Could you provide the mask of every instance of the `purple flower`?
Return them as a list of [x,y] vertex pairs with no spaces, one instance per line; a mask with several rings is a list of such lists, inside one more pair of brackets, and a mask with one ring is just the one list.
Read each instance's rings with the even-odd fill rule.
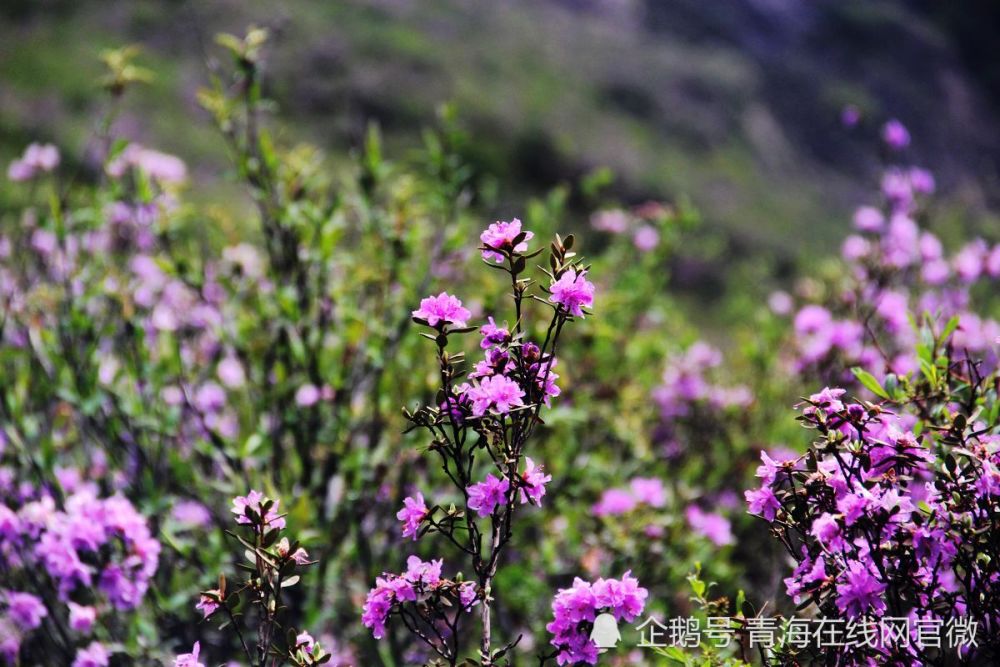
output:
[[561,665],[585,663],[595,665],[598,660],[598,648],[589,636],[594,621],[600,613],[610,613],[619,621],[631,622],[642,613],[648,593],[627,571],[620,580],[600,579],[592,584],[576,578],[571,588],[561,589],[554,598],[552,604],[553,620],[545,627],[553,636],[551,644],[558,649],[557,663]]
[[459,587],[459,600],[462,608],[468,610],[478,602],[477,585],[473,582],[463,582]]
[[506,494],[509,488],[509,482],[506,478],[500,479],[488,473],[484,481],[467,487],[468,499],[468,507],[477,512],[478,516],[483,517],[491,516],[497,506],[506,503]]
[[428,509],[426,505],[422,494],[418,492],[414,497],[406,497],[404,500],[404,507],[396,515],[399,520],[403,522],[403,537],[411,537],[416,541],[418,538],[418,532],[421,524],[428,514]]
[[203,618],[209,618],[220,607],[221,593],[220,589],[213,589],[201,594],[198,602],[195,607],[203,613]]
[[54,233],[44,229],[35,229],[31,238],[31,247],[41,255],[46,257],[52,254],[58,248],[58,239]]
[[954,256],[953,261],[955,272],[962,281],[968,284],[976,281],[980,276],[983,270],[984,262],[986,260],[989,250],[985,243],[981,240],[977,240],[967,244]]
[[749,513],[761,516],[770,522],[774,520],[776,513],[781,507],[775,495],[771,489],[766,486],[756,490],[748,490],[744,492],[745,498],[749,506]]
[[384,635],[386,622],[395,598],[394,592],[384,585],[387,581],[379,577],[375,587],[369,591],[363,608],[362,619],[363,625],[371,630],[375,639],[381,639]]
[[631,511],[637,506],[638,502],[634,496],[629,491],[621,489],[609,489],[604,491],[599,501],[591,508],[593,513],[597,516],[612,516],[624,514]]
[[449,324],[456,327],[465,327],[471,315],[470,311],[463,307],[461,301],[456,297],[442,292],[438,295],[425,298],[421,300],[420,307],[412,312],[413,318],[425,322],[432,327],[440,328]]
[[90,643],[87,647],[78,650],[74,661],[71,667],[107,667],[109,663],[109,651],[100,643],[95,641]]
[[771,293],[768,298],[768,306],[772,312],[778,315],[788,315],[792,311],[794,304],[792,297],[786,291],[778,290]]
[[692,530],[702,535],[717,546],[725,546],[733,543],[734,539],[729,521],[719,514],[706,512],[699,506],[692,504],[685,509],[685,516]]
[[422,561],[418,556],[412,555],[407,558],[407,571],[403,574],[404,579],[413,584],[421,584],[427,586],[432,586],[440,582],[443,560]]
[[633,242],[636,248],[642,252],[649,252],[653,250],[658,246],[660,239],[660,235],[657,229],[650,225],[641,225],[634,233],[633,238]]
[[22,181],[29,180],[41,172],[48,172],[53,170],[60,164],[60,157],[58,149],[53,144],[44,144],[32,143],[26,149],[22,157],[11,162],[8,169],[8,178],[13,181]]
[[467,397],[472,401],[472,411],[474,416],[481,417],[491,408],[501,414],[509,413],[512,408],[524,405],[523,398],[525,393],[516,382],[503,375],[495,375],[483,378],[476,384],[470,387],[466,393]]
[[220,411],[226,404],[226,395],[224,390],[217,384],[210,381],[202,385],[195,393],[193,400],[194,405],[201,413],[206,414],[214,413]]
[[[246,496],[234,498],[231,511],[236,517],[236,522],[240,524],[249,525],[253,523],[246,513],[248,509],[252,511],[260,517],[266,527],[272,529],[281,529],[285,527],[285,519],[279,516],[277,509],[280,501],[272,501],[260,492],[252,490]],[[271,504],[265,516],[261,506],[267,503]]]
[[846,104],[841,111],[841,122],[845,127],[850,128],[857,126],[861,118],[861,112],[859,108],[852,104]]
[[541,498],[546,494],[545,485],[552,479],[551,475],[544,474],[543,470],[543,466],[535,464],[531,457],[526,457],[526,467],[521,476],[522,485],[520,489],[521,503],[524,504],[530,501],[536,505],[541,505]]
[[628,213],[621,209],[610,209],[595,212],[591,218],[591,225],[595,230],[602,231],[614,234],[621,234],[627,230],[630,222],[630,217]]
[[227,387],[231,389],[238,389],[244,386],[246,382],[246,375],[243,367],[240,361],[234,356],[227,356],[220,361],[216,369],[217,375],[222,383]]
[[191,500],[180,500],[174,505],[171,516],[174,521],[186,527],[194,528],[197,527],[206,527],[211,523],[212,517],[211,513],[202,503]]
[[909,176],[912,188],[916,193],[929,195],[933,193],[936,188],[935,178],[930,171],[917,167],[911,167],[909,171]]
[[853,221],[855,228],[863,232],[878,232],[882,230],[885,224],[885,217],[879,209],[869,206],[862,206],[855,211]]
[[127,146],[116,158],[109,162],[106,168],[107,173],[114,178],[121,178],[129,168],[136,168],[158,182],[175,184],[183,182],[187,177],[187,171],[186,166],[180,158],[151,149],[146,148],[135,142]]
[[313,384],[307,383],[300,386],[297,390],[295,396],[295,403],[301,407],[310,407],[316,404],[321,399],[320,390]]
[[578,272],[574,269],[569,269],[556,281],[550,287],[550,293],[549,301],[563,307],[574,316],[583,318],[584,314],[582,308],[592,308],[595,286],[585,278],[585,272]]
[[191,653],[178,655],[175,659],[174,663],[174,667],[205,667],[199,660],[200,650],[200,642],[194,642]]
[[92,606],[85,606],[69,601],[68,603],[69,613],[69,625],[71,629],[82,634],[89,634],[95,624],[97,615],[96,609]]
[[868,566],[858,562],[850,562],[848,568],[838,578],[836,603],[839,610],[853,618],[872,613],[879,614],[887,608],[885,602],[881,597],[886,588],[885,584],[879,581]]
[[661,480],[656,478],[643,478],[633,478],[630,482],[630,489],[633,496],[637,501],[648,505],[655,508],[661,508],[665,506],[667,501],[666,490]]
[[828,513],[824,513],[814,520],[810,532],[825,548],[832,550],[840,549],[844,545],[839,524],[834,516]]
[[781,466],[781,462],[775,460],[765,451],[761,449],[760,456],[762,463],[756,470],[756,476],[761,479],[763,484],[769,486],[773,483]]
[[519,253],[527,252],[528,246],[527,241],[531,240],[535,235],[529,231],[522,232],[522,222],[516,218],[509,222],[499,221],[492,224],[480,234],[480,239],[485,248],[482,252],[482,257],[487,260],[491,259],[501,264],[504,260],[504,255],[500,251]]
[[497,345],[501,345],[507,343],[510,339],[510,335],[509,330],[505,327],[498,327],[495,322],[493,317],[488,317],[488,323],[480,328],[480,332],[483,338],[479,346],[485,350]]
[[30,593],[13,591],[8,591],[5,595],[8,608],[7,613],[11,621],[26,633],[37,628],[42,624],[42,619],[48,616],[48,612],[41,599]]
[[304,548],[299,547],[292,553],[290,553],[290,544],[288,538],[284,537],[276,544],[276,550],[279,556],[283,558],[290,557],[292,561],[299,565],[307,565],[311,564],[308,554]]
[[882,127],[882,139],[890,149],[898,151],[907,147],[910,142],[910,134],[906,127],[897,119],[891,119]]
[[810,396],[808,401],[812,404],[803,410],[803,414],[808,415],[816,414],[820,410],[830,415],[844,410],[844,404],[840,399],[847,391],[843,389],[826,387],[817,393]]
[[0,615],[0,660],[4,661],[6,665],[14,665],[18,663],[21,640],[21,635],[6,618]]
[[850,235],[844,240],[841,251],[842,257],[849,262],[855,262],[867,256],[870,251],[870,246],[868,241],[862,237],[857,235]]

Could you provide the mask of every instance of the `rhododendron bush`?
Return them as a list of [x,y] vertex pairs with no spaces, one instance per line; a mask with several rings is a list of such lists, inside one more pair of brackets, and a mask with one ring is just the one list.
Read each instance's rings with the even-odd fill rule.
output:
[[[931,231],[935,178],[903,158],[912,138],[903,123],[888,120],[878,133],[892,157],[875,199],[859,208],[841,252],[712,332],[695,326],[701,314],[672,291],[671,270],[700,231],[694,209],[683,201],[618,203],[600,170],[538,198],[500,206],[486,177],[464,161],[471,140],[448,110],[419,149],[391,161],[374,125],[355,154],[335,166],[312,145],[288,145],[272,119],[264,79],[267,32],[253,28],[246,36],[221,35],[209,85],[197,96],[228,149],[245,210],[227,213],[190,195],[199,166],[115,133],[114,114],[149,76],[130,48],[105,54],[107,116],[83,156],[39,140],[9,160],[0,213],[0,663],[12,665],[294,665],[993,664],[1000,659],[1000,423],[996,282],[1000,277],[1000,238],[947,242]],[[796,621],[841,623],[868,641],[822,645],[789,634]],[[885,621],[942,630],[939,644],[882,632]],[[641,645],[658,628],[665,643]]]

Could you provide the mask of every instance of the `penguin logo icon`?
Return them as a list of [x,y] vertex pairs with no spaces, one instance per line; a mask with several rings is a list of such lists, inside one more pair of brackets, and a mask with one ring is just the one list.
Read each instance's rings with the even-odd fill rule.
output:
[[600,653],[604,653],[609,649],[615,648],[621,638],[616,619],[609,613],[602,613],[596,617],[590,638],[598,648]]

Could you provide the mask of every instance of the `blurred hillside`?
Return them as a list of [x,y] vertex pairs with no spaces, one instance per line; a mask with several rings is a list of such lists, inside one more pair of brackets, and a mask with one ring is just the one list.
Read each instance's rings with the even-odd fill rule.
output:
[[[1000,11],[987,2],[953,3],[885,1],[712,0],[510,0],[505,2],[372,0],[258,2],[8,0],[0,5],[0,158],[6,160],[34,136],[80,148],[100,111],[95,88],[100,48],[135,42],[145,46],[143,63],[157,72],[157,82],[132,98],[117,125],[124,134],[181,155],[192,165],[206,194],[226,191],[219,172],[224,149],[194,98],[209,75],[204,63],[217,30],[240,32],[251,22],[273,29],[270,89],[286,138],[315,140],[334,156],[358,142],[368,120],[377,120],[397,147],[414,143],[442,101],[453,101],[475,140],[468,158],[500,181],[501,214],[513,214],[515,199],[606,164],[621,175],[617,185],[625,201],[687,194],[702,211],[709,227],[724,231],[731,255],[750,254],[794,260],[824,249],[843,236],[850,209],[871,196],[880,160],[878,126],[892,116],[908,125],[915,141],[906,158],[933,169],[952,203],[947,217],[967,226],[1000,200],[1000,100],[994,31]],[[861,126],[850,131],[840,124],[840,111],[851,102],[864,114]]]

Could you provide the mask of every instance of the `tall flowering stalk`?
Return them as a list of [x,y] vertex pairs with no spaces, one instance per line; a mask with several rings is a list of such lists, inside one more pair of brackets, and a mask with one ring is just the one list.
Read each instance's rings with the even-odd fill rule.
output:
[[[498,649],[490,618],[494,604],[494,582],[505,550],[513,538],[515,517],[523,505],[540,505],[550,478],[541,463],[530,458],[529,443],[541,420],[540,413],[560,391],[555,370],[557,347],[565,325],[584,316],[593,303],[594,287],[587,278],[587,269],[572,251],[574,237],[556,237],[550,248],[545,284],[539,285],[525,274],[528,261],[542,250],[526,254],[533,235],[517,220],[495,223],[482,233],[480,250],[487,265],[508,275],[513,319],[500,325],[494,316],[479,328],[481,359],[468,367],[464,352],[455,349],[458,338],[477,330],[468,325],[472,315],[457,297],[444,292],[424,299],[413,313],[413,320],[431,331],[421,334],[436,344],[440,384],[434,403],[404,413],[414,429],[424,429],[430,437],[429,450],[437,456],[459,502],[427,505],[421,493],[406,499],[399,515],[403,534],[416,540],[429,533],[439,533],[469,560],[472,578],[442,579],[442,559],[425,563],[413,555],[404,574],[381,576],[368,596],[362,621],[380,638],[388,618],[395,616],[448,665],[459,664],[465,618],[478,606],[481,629],[478,665],[499,665],[520,639],[503,642]],[[529,320],[529,305],[545,306],[547,323],[537,327]]]
[[[220,575],[217,588],[203,591],[196,606],[206,618],[222,615],[226,620],[224,627],[232,628],[250,665],[257,667],[277,667],[281,665],[308,667],[328,663],[332,658],[308,632],[302,632],[286,627],[284,593],[299,582],[301,569],[314,563],[299,543],[281,534],[286,525],[284,515],[279,513],[279,501],[268,498],[258,491],[252,490],[245,496],[235,497],[231,511],[237,524],[243,528],[243,533],[229,532],[243,546],[246,563],[240,563],[248,576],[235,587],[231,587],[224,575]],[[197,642],[191,653],[179,656],[174,663],[181,667],[197,665],[201,646]]]

